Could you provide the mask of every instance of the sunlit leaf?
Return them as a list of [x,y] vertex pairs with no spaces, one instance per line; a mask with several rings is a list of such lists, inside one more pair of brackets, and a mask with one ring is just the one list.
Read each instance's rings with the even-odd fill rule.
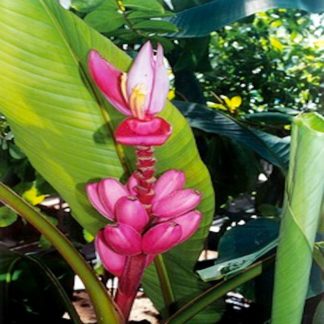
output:
[[225,107],[223,104],[222,104],[211,102],[207,102],[207,106],[210,108],[218,109],[222,110],[227,111],[226,105]]
[[148,4],[147,0],[123,0],[122,2],[125,7],[138,10],[150,12],[155,12],[164,13],[164,9],[162,5],[156,0],[150,0]]
[[279,51],[282,51],[284,48],[284,46],[277,37],[271,36],[270,37],[270,42],[273,48],[274,48]]
[[91,242],[94,240],[94,236],[90,233],[84,229],[83,232],[83,236],[86,242],[90,243]]
[[100,5],[104,2],[108,2],[109,1],[101,0],[72,0],[71,3],[71,7],[78,11],[83,12],[88,12],[92,10]]

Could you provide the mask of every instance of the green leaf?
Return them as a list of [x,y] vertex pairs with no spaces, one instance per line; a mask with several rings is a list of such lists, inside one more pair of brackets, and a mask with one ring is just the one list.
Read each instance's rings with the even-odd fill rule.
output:
[[324,321],[324,300],[322,299],[317,306],[313,319],[312,324],[322,324]]
[[130,8],[136,10],[146,11],[151,13],[155,12],[160,13],[164,13],[164,9],[162,5],[156,0],[150,0],[148,4],[148,1],[146,0],[123,0],[122,2],[125,7]]
[[188,8],[193,7],[200,4],[210,1],[211,0],[172,0],[172,4],[174,8],[175,11],[178,12]]
[[71,5],[71,7],[80,12],[87,12],[91,11],[102,4],[102,3],[106,1],[107,2],[106,0],[72,0]]
[[[177,308],[182,305],[191,300],[204,291],[209,288],[208,284],[198,280],[197,275],[193,275],[193,265],[189,266],[188,261],[190,260],[179,259],[179,255],[185,255],[187,252],[185,245],[177,248],[167,253],[167,258],[165,258],[165,262],[168,269],[172,269],[169,272],[169,276],[171,280],[173,291],[175,295]],[[159,283],[154,279],[156,275],[156,269],[151,265],[146,271],[144,277],[144,290],[153,301],[155,306],[164,314],[166,311],[163,305],[163,299],[160,290]],[[213,324],[219,321],[223,312],[224,308],[223,302],[221,300],[206,308],[191,320],[189,324]]]
[[[43,249],[48,249],[53,246],[51,242],[46,237],[43,233],[40,237],[39,242],[39,246]],[[56,226],[58,225],[58,220],[55,218],[50,216],[44,215],[45,218],[52,224]]]
[[101,32],[111,32],[117,29],[123,25],[125,24],[125,20],[122,14],[113,9],[109,11],[107,10],[100,10],[100,9],[92,12],[87,15],[84,20],[92,27]]
[[127,18],[131,20],[138,20],[154,18],[169,17],[174,16],[174,13],[173,13],[169,11],[162,14],[163,13],[156,12],[138,11],[132,11],[128,13],[127,14]]
[[147,31],[150,31],[155,32],[153,31],[160,32],[165,32],[163,33],[170,32],[174,32],[178,30],[176,26],[173,24],[165,21],[159,20],[146,20],[134,24],[133,26],[135,29],[139,29]]
[[25,156],[21,151],[15,144],[9,143],[9,153],[12,158],[18,160],[25,158]]
[[324,264],[324,234],[317,233],[315,240],[320,240],[314,244],[313,255],[313,260],[310,273],[310,276],[306,299],[309,299],[321,295],[324,291],[324,280],[323,276]]
[[[88,201],[85,191],[85,183],[109,176],[120,178],[134,169],[134,155],[131,149],[124,150],[121,146],[117,146],[112,137],[112,131],[123,117],[106,102],[92,84],[87,72],[87,56],[90,49],[95,48],[107,59],[120,69],[126,71],[131,63],[131,59],[108,40],[92,29],[76,16],[60,7],[58,2],[50,0],[26,1],[22,0],[12,1],[7,0],[0,3],[0,61],[0,106],[12,129],[16,142],[37,170],[69,204],[74,216],[85,229],[94,234],[106,224],[106,220],[93,209]],[[200,253],[212,219],[214,207],[214,195],[209,175],[198,154],[192,132],[186,121],[171,104],[167,104],[162,116],[172,124],[173,134],[167,144],[156,150],[158,174],[171,168],[184,170],[187,180],[186,185],[203,192],[203,200],[199,207],[204,216],[201,226],[195,236],[165,257],[168,269],[172,275],[172,284],[178,299],[194,294],[200,288],[192,269]],[[159,286],[156,275],[152,273],[145,280],[150,285]],[[158,287],[150,294],[154,301],[160,293]],[[173,270],[177,266],[181,267],[186,276]],[[185,290],[181,289],[184,280],[191,283]]]
[[277,246],[278,241],[277,239],[279,227],[279,222],[275,220],[260,218],[258,219],[249,221],[247,224],[241,226],[237,226],[227,231],[220,241],[218,251],[219,257],[213,266],[197,271],[203,281],[209,281],[230,277],[245,269],[258,259]]
[[176,106],[177,106],[189,121],[192,127],[202,130],[206,132],[216,134],[230,138],[248,147],[260,155],[261,157],[282,169],[285,172],[287,168],[289,156],[289,137],[281,138],[268,133],[247,127],[233,118],[221,112],[214,109],[209,109],[205,106],[186,102],[175,101]]
[[66,265],[62,260],[55,255],[49,257],[43,256],[38,259],[20,254],[0,246],[0,289],[1,293],[0,300],[0,318],[2,323],[19,323],[23,322],[38,323],[42,323],[48,321],[49,317],[57,324],[66,310],[75,324],[81,324],[79,317],[70,300],[65,289],[72,291],[74,274]]
[[304,306],[308,285],[313,256],[314,241],[321,214],[324,190],[324,118],[316,113],[309,113],[295,118],[293,123],[289,173],[286,182],[285,201],[277,254],[272,319],[273,324],[289,323],[294,324],[301,323]]
[[83,232],[83,236],[86,242],[89,243],[93,241],[95,239],[93,235],[84,229]]
[[324,272],[324,243],[323,241],[321,242],[316,242],[314,246],[314,250],[313,254],[315,262],[316,262],[323,272]]
[[3,207],[0,207],[0,228],[9,226],[14,223],[17,219],[18,217],[16,213],[14,212],[9,208],[5,206],[1,206]]
[[244,120],[245,120],[258,123],[262,123],[272,125],[286,125],[291,123],[293,117],[287,114],[282,113],[278,112],[262,112],[258,113],[248,114],[244,115]]
[[276,8],[286,8],[299,9],[311,12],[320,12],[324,10],[324,1],[308,0],[301,1],[289,0],[234,0],[230,1],[226,0],[214,0],[207,3],[184,10],[178,13],[173,17],[167,20],[173,23],[178,27],[179,31],[178,33],[171,34],[170,36],[179,38],[198,37],[206,36],[213,31],[238,20],[256,13]]

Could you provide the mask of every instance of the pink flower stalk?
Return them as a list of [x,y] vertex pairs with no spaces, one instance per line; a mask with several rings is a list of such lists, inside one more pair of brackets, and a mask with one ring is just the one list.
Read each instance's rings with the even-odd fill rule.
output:
[[155,55],[151,44],[149,41],[144,44],[133,63],[128,73],[124,73],[102,58],[98,52],[92,50],[89,55],[88,61],[90,74],[98,87],[112,105],[123,114],[129,117],[120,124],[115,133],[116,140],[121,144],[132,145],[162,145],[168,138],[171,134],[171,126],[164,119],[154,116],[162,110],[165,105],[167,95],[169,88],[169,81],[166,67],[163,62],[163,47],[159,44]]
[[194,210],[201,201],[201,194],[191,189],[184,189],[185,177],[183,172],[175,170],[169,170],[162,175],[153,186],[154,196],[152,202],[151,213],[148,213],[146,206],[139,201],[135,188],[139,185],[137,178],[132,176],[125,186],[113,178],[107,178],[95,183],[87,184],[87,192],[90,202],[99,212],[113,223],[108,225],[97,234],[95,242],[96,249],[105,268],[121,279],[116,301],[127,319],[132,302],[130,302],[137,290],[144,270],[152,261],[155,255],[165,252],[186,240],[194,234],[198,228],[201,220],[200,211]]

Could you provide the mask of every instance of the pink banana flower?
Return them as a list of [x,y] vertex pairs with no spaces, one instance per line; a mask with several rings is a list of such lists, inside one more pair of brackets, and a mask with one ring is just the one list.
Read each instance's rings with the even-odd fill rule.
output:
[[154,186],[155,195],[152,204],[152,215],[149,215],[144,205],[140,202],[134,189],[137,183],[136,177],[131,177],[125,186],[115,179],[107,178],[95,183],[87,184],[87,193],[90,201],[97,211],[114,223],[107,226],[99,232],[96,238],[96,249],[105,268],[118,277],[122,275],[127,257],[139,255],[144,255],[148,256],[147,260],[152,260],[152,256],[162,253],[183,242],[193,235],[198,228],[201,218],[200,212],[195,210],[201,199],[200,193],[191,189],[184,189],[185,179],[183,172],[175,170],[169,170],[159,178]]
[[161,145],[168,139],[171,134],[171,128],[170,124],[160,117],[154,116],[162,110],[165,105],[167,95],[169,88],[169,81],[166,67],[163,62],[163,47],[159,44],[155,55],[151,44],[148,40],[144,45],[139,52],[127,74],[121,71],[110,63],[103,59],[97,51],[93,50],[89,53],[88,63],[90,73],[94,81],[105,97],[113,106],[128,118],[121,123],[116,130],[115,135],[117,141],[122,144],[131,145]]
[[128,117],[117,128],[114,134],[118,143],[135,146],[136,164],[136,170],[125,185],[112,178],[107,178],[95,183],[88,184],[86,188],[89,199],[98,212],[112,222],[99,231],[95,240],[96,249],[105,268],[119,278],[119,285],[115,299],[125,319],[127,319],[145,268],[151,263],[156,255],[167,251],[191,237],[198,229],[202,217],[199,211],[195,210],[201,199],[200,193],[191,189],[184,189],[185,177],[183,172],[174,170],[167,171],[156,181],[155,174],[155,160],[153,146],[163,145],[171,134],[172,130],[168,122],[161,118],[156,116],[164,107],[169,87],[167,71],[163,63],[163,49],[159,44],[155,55],[150,42],[147,42],[141,49],[127,74],[121,71],[105,60],[94,50],[90,52],[88,61],[90,74],[98,87],[107,99],[115,108]]
[[115,179],[107,178],[95,183],[88,184],[86,188],[89,199],[93,206],[105,217],[114,223],[105,226],[97,235],[95,241],[96,250],[105,268],[120,279],[120,283],[116,297],[116,302],[125,318],[127,319],[145,268],[151,263],[156,255],[167,251],[191,237],[198,229],[202,217],[200,212],[195,209],[201,201],[201,196],[199,192],[189,189],[184,189],[185,177],[183,172],[175,170],[168,170],[153,185],[154,197],[151,201],[152,205],[148,207],[140,201],[141,191],[137,190],[140,186],[137,177],[133,174],[125,186]]

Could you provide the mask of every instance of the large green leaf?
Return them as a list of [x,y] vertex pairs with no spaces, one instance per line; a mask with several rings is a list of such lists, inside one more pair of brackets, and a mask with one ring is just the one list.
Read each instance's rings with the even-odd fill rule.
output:
[[293,125],[289,173],[287,178],[283,216],[279,238],[279,244],[277,254],[273,305],[272,324],[288,323],[297,324],[301,322],[311,269],[314,243],[316,233],[320,219],[324,195],[324,118],[317,114],[311,113],[296,117]]
[[281,138],[265,132],[250,128],[239,122],[235,119],[215,109],[210,109],[205,106],[193,103],[175,101],[175,104],[188,119],[192,127],[205,131],[205,132],[212,133],[227,137],[244,145],[257,153],[266,160],[279,167],[284,173],[287,169],[289,156],[289,150],[290,138],[288,137]]
[[179,32],[173,34],[170,36],[179,38],[192,37],[201,37],[207,35],[213,31],[240,19],[251,15],[255,13],[264,11],[275,8],[286,8],[301,9],[310,12],[320,12],[324,10],[324,2],[319,0],[257,0],[259,1],[253,0],[216,0],[184,10],[178,13],[173,17],[167,19],[179,28]]
[[[1,112],[6,116],[15,136],[16,142],[39,172],[62,196],[70,205],[75,218],[89,231],[94,233],[105,224],[105,220],[91,207],[86,197],[84,188],[86,183],[92,180],[109,176],[120,178],[133,168],[133,151],[116,145],[112,137],[112,130],[121,119],[121,115],[106,103],[101,95],[94,89],[88,76],[86,62],[89,49],[95,48],[120,69],[127,70],[132,60],[108,40],[90,28],[80,19],[62,8],[54,0],[16,1],[5,0],[0,2],[0,83],[0,102]],[[181,298],[194,292],[191,287],[198,285],[191,270],[202,248],[203,241],[207,234],[214,207],[214,196],[208,172],[199,157],[191,130],[186,121],[172,105],[168,104],[162,115],[173,125],[173,135],[165,146],[156,150],[158,172],[173,168],[181,169],[186,173],[188,187],[195,188],[203,193],[203,199],[200,208],[204,215],[203,221],[197,235],[166,257],[167,266],[171,271],[179,265],[185,268],[185,276],[180,276],[176,271],[172,278],[177,298]],[[147,280],[149,284],[158,286],[156,276],[152,274]],[[191,283],[184,292],[180,288],[183,279]],[[153,298],[160,295],[159,289],[151,293]]]

